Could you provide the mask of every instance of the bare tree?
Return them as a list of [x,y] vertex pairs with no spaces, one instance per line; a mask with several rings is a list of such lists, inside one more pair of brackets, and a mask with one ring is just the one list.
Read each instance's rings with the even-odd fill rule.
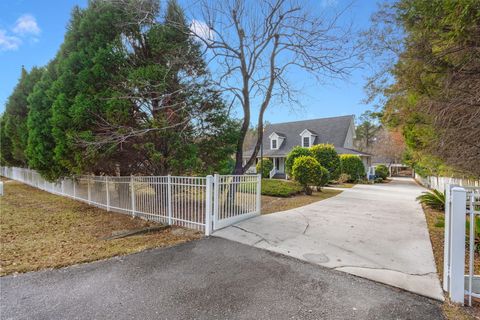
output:
[[390,168],[391,164],[397,163],[401,163],[403,155],[405,151],[405,143],[404,138],[401,132],[397,130],[389,130],[384,128],[377,134],[377,138],[370,150],[379,161],[387,163]]
[[[264,113],[274,98],[286,103],[299,103],[296,99],[296,88],[291,83],[289,76],[294,69],[301,70],[314,76],[320,83],[330,78],[345,78],[356,65],[355,58],[359,51],[354,40],[351,25],[342,26],[341,18],[348,7],[334,14],[332,8],[307,8],[302,1],[280,0],[260,0],[256,1],[238,0],[205,0],[200,2],[201,18],[193,16],[191,31],[204,45],[206,55],[212,66],[213,81],[220,91],[240,105],[243,112],[242,126],[236,149],[234,174],[243,174],[253,163],[260,149],[263,136]],[[251,156],[243,166],[243,146],[252,118],[252,114],[258,110],[258,116],[254,123],[257,133]]]

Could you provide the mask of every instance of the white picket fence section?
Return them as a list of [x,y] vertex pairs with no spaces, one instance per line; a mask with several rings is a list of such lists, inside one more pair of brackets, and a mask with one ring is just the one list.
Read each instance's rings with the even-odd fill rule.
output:
[[127,214],[149,220],[204,231],[208,236],[214,230],[222,228],[231,224],[260,214],[261,202],[261,180],[259,175],[218,175],[202,177],[164,176],[83,176],[62,179],[56,182],[49,182],[42,178],[36,171],[24,168],[0,167],[0,174],[5,177],[22,182],[29,185],[54,194],[70,197],[107,210]]
[[[445,291],[449,293],[451,300],[456,303],[464,304],[465,294],[468,298],[468,304],[472,306],[472,297],[480,298],[480,275],[475,275],[474,264],[474,257],[476,248],[475,237],[475,229],[477,216],[480,215],[480,187],[469,187],[463,186],[447,185],[445,191],[446,196],[445,205],[445,232],[444,255],[444,264],[443,287]],[[469,251],[468,268],[468,273],[465,274],[466,253],[465,245],[467,238]],[[469,219],[469,231],[466,226],[467,216]]]
[[442,192],[445,191],[448,185],[466,186],[475,187],[480,187],[480,180],[461,178],[445,177],[431,176],[423,177],[415,173],[415,180],[424,186],[430,189],[435,189]]

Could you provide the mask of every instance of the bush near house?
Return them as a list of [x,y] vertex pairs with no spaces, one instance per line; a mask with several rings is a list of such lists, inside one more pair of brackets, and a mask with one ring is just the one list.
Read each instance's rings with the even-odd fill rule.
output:
[[322,178],[322,174],[325,172],[322,167],[319,163],[314,157],[310,156],[299,156],[294,162],[292,170],[292,174],[295,180],[302,185],[304,190],[307,195],[311,195],[312,191],[311,186],[316,186],[321,184]]
[[340,158],[333,145],[331,144],[319,144],[311,147],[310,149],[312,153],[315,158],[320,164],[320,165],[328,170],[330,179],[335,180],[339,177],[340,173]]
[[313,157],[313,155],[312,151],[308,148],[303,147],[299,146],[295,146],[286,157],[285,166],[286,173],[289,175],[292,175],[292,171],[295,159],[296,159],[301,156],[309,156]]
[[375,174],[378,178],[382,178],[382,180],[383,180],[387,179],[389,172],[387,166],[383,165],[379,165],[375,167]]
[[269,174],[270,172],[273,168],[273,161],[267,158],[263,158],[263,159],[257,162],[256,168],[257,172],[261,174],[262,178],[269,178]]
[[321,166],[320,168],[321,174],[319,179],[316,184],[317,187],[320,192],[321,190],[321,188],[328,184],[331,179],[331,177],[330,173],[325,167]]
[[341,165],[341,172],[350,176],[349,182],[355,182],[360,180],[365,177],[365,168],[359,156],[355,155],[347,154],[340,155]]
[[294,181],[285,180],[271,179],[263,179],[261,186],[261,193],[262,195],[278,197],[288,197],[296,195],[302,191],[302,186],[298,182]]

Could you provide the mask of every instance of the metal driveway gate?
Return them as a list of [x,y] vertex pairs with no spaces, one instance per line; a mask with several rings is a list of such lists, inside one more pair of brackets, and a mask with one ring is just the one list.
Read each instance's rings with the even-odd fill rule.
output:
[[261,206],[261,175],[215,175],[213,183],[213,230],[217,230],[224,227],[228,226],[240,221],[260,214]]

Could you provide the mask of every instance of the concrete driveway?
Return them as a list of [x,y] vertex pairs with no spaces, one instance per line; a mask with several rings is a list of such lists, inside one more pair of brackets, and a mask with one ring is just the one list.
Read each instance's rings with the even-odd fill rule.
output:
[[430,241],[423,211],[415,199],[424,189],[409,178],[395,178],[392,182],[384,184],[366,185],[358,185],[332,198],[291,210],[261,216],[243,221],[233,226],[215,232],[214,236],[220,237],[291,256],[299,259],[387,284],[438,300],[444,300],[436,270]]
[[252,319],[407,319],[442,319],[440,303],[401,290],[269,252],[218,238],[209,238],[169,248],[150,250],[127,256],[55,270],[50,270],[0,278],[1,319],[115,319]]

